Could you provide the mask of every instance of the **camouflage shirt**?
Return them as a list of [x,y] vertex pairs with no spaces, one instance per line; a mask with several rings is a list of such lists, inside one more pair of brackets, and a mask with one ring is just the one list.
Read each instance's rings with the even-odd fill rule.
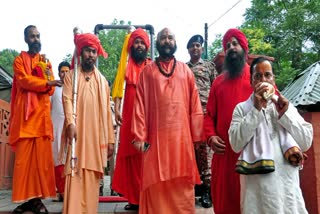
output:
[[218,74],[217,70],[216,72],[215,64],[211,61],[200,59],[199,62],[198,62],[194,64],[190,61],[186,63],[193,72],[195,77],[196,83],[197,86],[199,90],[199,94],[201,102],[201,103],[204,113],[206,113],[206,106],[209,95],[211,84]]

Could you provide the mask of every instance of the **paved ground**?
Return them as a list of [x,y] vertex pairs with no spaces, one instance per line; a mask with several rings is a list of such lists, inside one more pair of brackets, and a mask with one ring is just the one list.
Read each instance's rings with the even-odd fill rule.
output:
[[[127,211],[122,208],[128,203],[124,202],[119,202],[113,203],[115,202],[110,202],[108,203],[99,203],[98,212],[96,213],[101,214],[111,214],[115,213],[119,214],[124,213],[136,213],[138,212],[132,211]],[[12,204],[11,199],[11,191],[9,190],[0,190],[0,214],[10,214],[12,211],[18,204]],[[43,202],[47,208],[50,214],[61,214],[62,210],[62,202],[54,202],[50,199],[46,199],[48,200],[43,200]],[[201,207],[197,200],[196,202],[196,214],[213,214],[213,209],[211,208],[206,209]],[[110,185],[110,178],[109,176],[105,176],[104,181],[105,185],[104,186],[104,195],[106,196],[111,195],[111,192],[109,187]]]

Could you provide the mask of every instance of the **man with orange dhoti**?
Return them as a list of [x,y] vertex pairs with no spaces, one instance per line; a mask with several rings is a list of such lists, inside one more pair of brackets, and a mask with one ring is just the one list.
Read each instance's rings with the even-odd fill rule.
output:
[[[151,59],[147,57],[148,50],[150,46],[150,42],[148,34],[142,29],[138,28],[129,35],[129,39],[127,43],[127,51],[129,55],[128,65],[121,70],[120,64],[115,81],[112,95],[115,102],[115,120],[118,125],[121,125],[120,132],[120,141],[118,153],[116,159],[116,165],[112,182],[112,189],[128,199],[128,204],[123,208],[127,210],[137,210],[140,196],[141,176],[141,170],[142,154],[134,148],[131,142],[133,141],[134,137],[131,131],[131,125],[134,99],[136,92],[136,85],[140,72],[145,66],[151,62]],[[120,110],[120,103],[122,98],[124,81],[126,81],[122,116]],[[125,64],[126,62],[126,56],[125,58]]]
[[202,132],[203,124],[203,114],[198,91],[193,74],[189,67],[184,63],[176,60],[174,56],[177,47],[176,44],[175,35],[167,28],[165,28],[158,33],[156,45],[160,56],[152,63],[146,66],[140,74],[137,86],[137,91],[134,106],[132,122],[132,131],[134,134],[134,145],[136,149],[143,153],[142,172],[142,185],[141,189],[139,214],[156,214],[174,214],[178,213],[191,214],[195,214],[194,187],[195,184],[200,184],[200,179],[196,163],[193,143],[199,142],[203,140]]
[[81,56],[81,61],[79,66],[76,65],[78,78],[77,77],[76,118],[74,118],[73,105],[73,77],[75,70],[72,70],[65,75],[62,97],[65,114],[66,135],[67,135],[66,143],[71,143],[73,139],[76,139],[75,148],[75,155],[77,159],[73,177],[71,173],[71,148],[69,145],[65,168],[66,180],[63,209],[63,213],[68,214],[82,213],[91,214],[97,213],[99,197],[99,183],[104,174],[104,169],[107,165],[107,159],[112,155],[114,147],[114,134],[109,95],[110,91],[107,80],[98,70],[95,65],[98,55],[107,57],[107,53],[103,49],[97,36],[90,33],[84,34],[75,34],[75,43],[77,52],[77,56]]
[[29,211],[36,213],[48,213],[47,209],[42,203],[41,199],[55,197],[54,165],[51,144],[53,137],[53,127],[50,112],[50,97],[54,92],[54,86],[62,86],[61,80],[52,80],[53,75],[50,62],[44,59],[44,55],[40,55],[41,45],[39,32],[35,26],[29,24],[24,31],[24,38],[29,48],[28,52],[22,51],[20,55],[16,57],[13,64],[14,76],[11,98],[11,109],[9,133],[9,142],[15,152],[15,157],[12,192],[12,202],[17,203],[25,202],[14,209],[13,213],[23,213]]

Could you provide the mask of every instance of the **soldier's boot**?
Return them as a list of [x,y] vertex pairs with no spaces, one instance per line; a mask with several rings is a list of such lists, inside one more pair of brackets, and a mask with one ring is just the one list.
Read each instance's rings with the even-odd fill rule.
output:
[[213,207],[212,206],[212,202],[210,194],[210,186],[204,185],[203,192],[202,192],[200,200],[202,207],[207,208]]

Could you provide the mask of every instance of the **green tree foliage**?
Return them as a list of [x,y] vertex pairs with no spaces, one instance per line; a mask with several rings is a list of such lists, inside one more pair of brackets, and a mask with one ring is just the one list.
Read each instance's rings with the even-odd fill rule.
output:
[[221,34],[217,34],[216,33],[215,38],[211,45],[209,45],[208,50],[209,48],[208,53],[208,59],[213,59],[219,52],[223,51],[222,44],[222,36]]
[[[267,55],[271,55],[275,52],[271,44],[265,41],[264,42],[265,33],[262,29],[252,28],[247,27],[249,28],[244,28],[240,29],[244,32],[248,40],[249,52],[250,54]],[[215,34],[215,39],[209,47],[209,58],[214,58],[218,53],[223,51],[222,42],[223,37],[221,34],[217,34],[216,36]]]
[[12,68],[13,62],[15,57],[19,55],[19,53],[15,50],[7,49],[3,49],[5,50],[0,51],[0,65],[7,71],[11,74],[13,75],[13,66]]
[[[99,69],[102,73],[111,83],[112,84],[115,78],[118,66],[120,60],[121,54],[122,49],[125,36],[127,34],[128,30],[122,29],[109,29],[104,30],[99,31],[99,38],[100,40],[102,45],[108,54],[108,58],[104,59],[103,57],[99,57]],[[115,19],[111,25],[130,25],[130,21],[126,24],[123,22],[125,21],[119,21]]]
[[249,51],[250,55],[251,54],[272,56],[274,52],[272,45],[264,40],[265,34],[264,30],[263,29],[255,28],[241,28],[242,32],[246,35],[248,41]]
[[67,54],[63,59],[63,61],[66,61],[70,63],[71,65],[72,61],[72,56],[73,58],[72,54]]
[[256,29],[260,29],[264,32],[263,41],[271,44],[272,48],[270,52],[275,59],[275,69],[277,76],[277,84],[280,89],[293,79],[298,72],[302,71],[311,64],[320,59],[320,39],[319,35],[320,27],[320,1],[316,0],[252,0],[252,6],[245,12],[245,21],[242,26],[242,28]]

